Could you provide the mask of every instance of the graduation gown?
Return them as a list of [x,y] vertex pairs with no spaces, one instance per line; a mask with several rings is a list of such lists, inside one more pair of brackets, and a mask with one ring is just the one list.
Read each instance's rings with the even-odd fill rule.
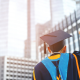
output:
[[80,52],[79,51],[75,51],[73,54],[67,53],[61,53],[61,56],[60,54],[49,56],[51,57],[47,57],[35,66],[33,73],[32,80],[80,80]]

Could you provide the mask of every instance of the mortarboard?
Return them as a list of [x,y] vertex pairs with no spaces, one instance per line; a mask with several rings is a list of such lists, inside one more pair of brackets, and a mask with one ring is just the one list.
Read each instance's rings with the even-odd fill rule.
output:
[[[45,43],[47,43],[52,51],[55,52],[56,52],[62,49],[65,43],[64,42],[65,39],[71,37],[71,35],[61,30],[57,30],[57,31],[52,32],[48,34],[44,35],[40,37],[44,42],[44,48],[45,50],[46,48],[45,47]],[[47,52],[44,50],[45,53]]]

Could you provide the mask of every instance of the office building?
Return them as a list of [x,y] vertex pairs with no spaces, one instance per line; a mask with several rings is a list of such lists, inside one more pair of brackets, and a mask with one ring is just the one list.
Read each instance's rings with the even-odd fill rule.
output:
[[8,20],[9,6],[9,0],[3,1],[5,0],[0,0],[0,52],[1,54],[0,55],[4,55],[8,53],[8,48],[7,50],[8,46]]
[[27,20],[27,16],[26,12],[27,14],[27,9],[26,4],[27,6],[26,0],[20,1],[22,0],[0,0],[0,54],[1,52],[0,56],[13,56],[24,57],[24,41],[26,38],[27,37],[25,31],[26,33],[27,27],[27,22],[26,18]]
[[34,10],[34,0],[27,0],[27,40],[25,40],[25,44],[24,57],[29,58],[31,58],[31,43],[35,38],[34,39],[35,33],[35,23]]
[[36,65],[38,61],[37,60],[33,60],[25,58],[14,57],[4,56],[2,57],[0,57],[0,80],[32,80],[32,75],[34,66]]
[[[27,26],[28,32],[27,31],[28,36],[26,41],[25,39],[25,51],[24,49],[25,55],[23,56],[27,57],[32,58],[34,57],[36,59],[37,58],[36,47],[36,35],[35,37],[36,33],[36,30],[35,25],[39,23],[42,24],[46,23],[45,22],[50,20],[50,1],[48,0],[44,1],[46,0],[30,0],[26,1],[28,2],[28,10],[27,8],[28,12],[28,28]],[[47,14],[46,12],[47,10]]]
[[71,0],[50,0],[51,2],[51,15],[52,25],[53,27],[63,19],[64,19],[65,16],[69,16],[71,12],[72,14],[74,11],[75,9],[76,11],[76,5],[75,1]]

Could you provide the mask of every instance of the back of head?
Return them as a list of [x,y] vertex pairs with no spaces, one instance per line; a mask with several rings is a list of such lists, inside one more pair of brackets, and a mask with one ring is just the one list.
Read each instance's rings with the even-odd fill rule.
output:
[[61,50],[64,46],[65,45],[65,41],[63,40],[59,42],[52,45],[49,45],[51,51],[53,52],[57,52]]

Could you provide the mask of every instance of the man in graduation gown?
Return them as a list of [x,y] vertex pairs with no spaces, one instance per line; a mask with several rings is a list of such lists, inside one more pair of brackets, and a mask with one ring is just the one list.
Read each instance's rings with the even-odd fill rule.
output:
[[66,54],[66,50],[65,41],[63,41],[67,38],[71,37],[72,36],[67,33],[61,30],[57,30],[57,31],[47,34],[41,37],[42,40],[48,44],[49,44],[49,45],[48,49],[51,54],[51,56],[47,57],[36,65],[33,71],[33,73],[32,80],[80,80],[80,53],[79,51],[75,51],[73,54],[67,53]]

